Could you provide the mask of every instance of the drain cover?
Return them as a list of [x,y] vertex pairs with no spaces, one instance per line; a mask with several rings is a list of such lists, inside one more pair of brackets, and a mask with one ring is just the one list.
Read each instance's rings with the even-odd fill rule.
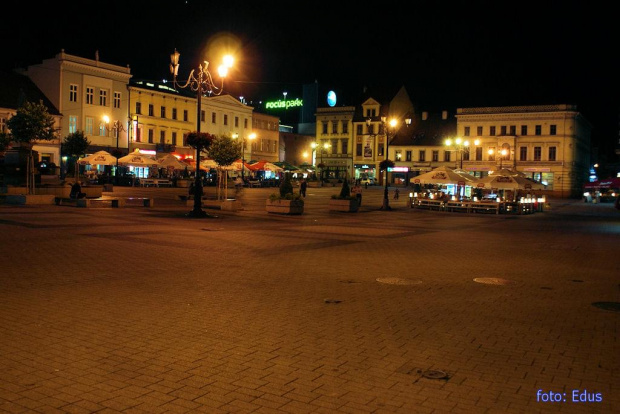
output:
[[415,285],[423,283],[421,282],[423,281],[417,280],[405,279],[401,278],[397,278],[393,277],[391,278],[387,277],[389,278],[377,278],[376,281],[382,283],[396,285]]
[[475,277],[474,282],[485,284],[498,285],[509,285],[513,283],[512,281],[506,279],[496,278],[476,278]]
[[424,372],[423,371],[422,376],[429,379],[447,379],[448,377],[447,373],[439,370],[428,370]]
[[596,302],[591,305],[604,310],[619,312],[620,312],[620,302]]

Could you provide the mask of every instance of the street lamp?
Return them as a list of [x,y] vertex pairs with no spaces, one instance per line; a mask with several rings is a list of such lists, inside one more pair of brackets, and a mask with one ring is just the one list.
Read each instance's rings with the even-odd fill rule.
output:
[[[245,182],[244,172],[245,168],[245,156],[244,158],[245,152],[245,138],[242,138],[242,171],[241,169],[242,175],[242,180]],[[255,133],[251,133],[248,137],[249,140],[252,140],[256,138],[256,134]],[[236,139],[240,136],[236,133],[234,133],[233,136],[234,139]]]
[[[116,145],[116,158],[115,181],[115,185],[118,185],[118,173],[119,143],[119,137],[120,131],[127,131],[123,125],[119,120],[115,120],[111,128],[115,131]],[[105,124],[108,131],[110,130],[110,119],[106,114],[103,118]]]
[[[319,165],[321,166],[322,165],[323,151],[324,151],[328,150],[331,146],[332,145],[326,142],[321,146],[317,142],[313,142],[312,141],[311,146],[314,152],[317,148],[319,149],[320,159]],[[324,168],[320,167],[321,169],[319,178],[320,180],[320,184],[318,185],[322,186],[323,176],[323,172]]]
[[[391,210],[391,207],[389,206],[388,187],[389,186],[388,175],[389,149],[390,133],[396,126],[399,122],[394,118],[390,119],[388,123],[387,117],[383,116],[381,119],[382,128],[386,138],[385,155],[385,161],[384,159],[385,167],[385,182],[383,203],[380,210]],[[371,120],[367,118],[367,125],[370,125]],[[408,126],[410,123],[410,119],[408,118],[406,122]]]
[[[508,154],[508,151],[504,148],[502,148],[499,152],[500,167],[500,171],[503,167],[503,161],[504,157]],[[488,154],[491,156],[493,156],[494,152],[494,150],[495,149],[491,148],[488,150]]]
[[[218,73],[221,79],[220,86],[216,85],[211,74],[208,70],[209,61],[204,61],[204,66],[200,63],[197,69],[192,69],[184,86],[180,85],[177,80],[180,53],[175,49],[174,53],[170,55],[171,60],[170,67],[171,74],[173,75],[173,87],[178,87],[183,89],[188,88],[196,93],[197,103],[197,136],[200,136],[201,124],[201,100],[203,94],[216,95],[220,95],[223,91],[224,78],[227,74],[228,69],[232,67],[233,59],[231,56],[225,56],[222,64],[218,69]],[[209,216],[206,212],[202,210],[202,182],[200,178],[200,153],[202,148],[196,145],[195,187],[194,185],[194,205],[193,209],[187,216],[199,218]]]
[[463,167],[463,153],[469,151],[469,146],[470,144],[468,140],[464,140],[458,136],[453,143],[452,139],[446,139],[445,145],[450,148],[454,147],[454,149],[449,151],[454,151],[459,153],[459,158],[460,162],[459,167],[462,171]]

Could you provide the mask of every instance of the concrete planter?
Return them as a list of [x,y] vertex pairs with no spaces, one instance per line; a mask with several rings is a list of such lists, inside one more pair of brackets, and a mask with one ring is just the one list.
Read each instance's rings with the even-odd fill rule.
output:
[[183,188],[187,188],[191,185],[189,184],[195,180],[183,179],[177,179],[176,183],[176,187]]
[[278,200],[272,201],[267,198],[266,205],[266,211],[269,213],[278,214],[299,215],[303,213],[304,209],[304,200]]
[[359,204],[357,200],[351,199],[329,199],[329,211],[352,212],[357,212],[359,208]]
[[6,204],[21,205],[51,205],[55,204],[55,195],[7,195],[5,200]]

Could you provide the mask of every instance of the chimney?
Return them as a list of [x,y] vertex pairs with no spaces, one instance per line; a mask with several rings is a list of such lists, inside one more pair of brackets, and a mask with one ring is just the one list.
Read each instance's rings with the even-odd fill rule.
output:
[[422,120],[424,121],[428,119],[428,113],[427,111],[423,111],[422,114]]
[[442,111],[442,118],[443,120],[447,120],[448,118],[448,112],[449,111],[446,110]]

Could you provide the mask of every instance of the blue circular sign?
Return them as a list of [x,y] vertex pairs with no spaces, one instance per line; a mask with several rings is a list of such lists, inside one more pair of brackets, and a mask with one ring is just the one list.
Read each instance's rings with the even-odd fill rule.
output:
[[336,103],[336,95],[334,91],[329,91],[327,95],[327,102],[330,107],[334,107]]

